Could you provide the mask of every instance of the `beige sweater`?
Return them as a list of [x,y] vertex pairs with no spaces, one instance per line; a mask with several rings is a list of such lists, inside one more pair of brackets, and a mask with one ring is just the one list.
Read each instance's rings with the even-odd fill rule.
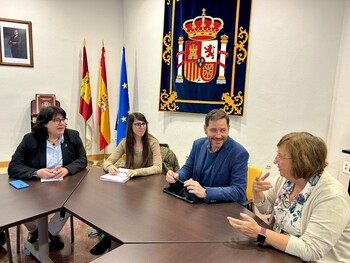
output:
[[[149,136],[149,141],[152,154],[150,157],[149,163],[153,163],[153,165],[149,167],[141,167],[142,159],[142,152],[134,153],[134,161],[130,169],[134,169],[137,173],[137,176],[144,176],[154,174],[160,174],[162,171],[162,160],[161,156],[160,147],[158,140],[152,136]],[[125,138],[124,138],[109,157],[108,159],[104,161],[103,166],[104,171],[108,171],[108,167],[117,163],[117,162],[122,156],[126,151],[126,142]]]
[[[344,186],[326,171],[323,171],[321,177],[304,206],[302,212],[301,236],[297,237],[291,235],[286,248],[285,252],[301,258],[301,260],[309,262],[350,262],[350,198]],[[261,213],[272,213],[274,203],[286,179],[278,175],[271,183],[274,187],[265,193],[265,201],[262,205],[256,206]],[[271,223],[273,223],[273,216],[270,217]]]

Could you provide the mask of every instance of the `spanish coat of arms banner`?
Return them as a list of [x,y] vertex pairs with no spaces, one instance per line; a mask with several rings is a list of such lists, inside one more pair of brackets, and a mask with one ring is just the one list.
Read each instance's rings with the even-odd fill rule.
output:
[[159,111],[202,113],[206,114],[211,110],[217,108],[221,109],[230,115],[243,116],[245,81],[248,52],[249,28],[251,5],[251,0],[165,0],[165,10],[162,57],[162,69],[159,105]]

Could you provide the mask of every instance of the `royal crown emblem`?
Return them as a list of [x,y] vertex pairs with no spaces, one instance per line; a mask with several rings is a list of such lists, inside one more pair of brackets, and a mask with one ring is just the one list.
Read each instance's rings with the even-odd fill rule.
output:
[[180,36],[178,40],[179,50],[176,55],[178,59],[178,67],[177,65],[178,74],[176,78],[176,83],[183,83],[183,77],[191,82],[198,83],[207,83],[213,80],[217,72],[217,68],[219,65],[219,75],[217,78],[217,84],[226,84],[225,75],[225,61],[228,55],[226,48],[228,41],[228,36],[222,34],[220,42],[216,39],[219,32],[225,24],[221,18],[216,18],[206,15],[206,9],[202,8],[202,15],[185,21],[183,24],[183,30],[187,33],[189,40],[184,42],[184,37]]
[[206,9],[202,9],[202,15],[188,20],[183,23],[183,29],[188,35],[189,39],[194,40],[202,41],[214,39],[216,38],[218,33],[223,27],[224,23],[222,19],[218,18],[214,18],[206,15]]

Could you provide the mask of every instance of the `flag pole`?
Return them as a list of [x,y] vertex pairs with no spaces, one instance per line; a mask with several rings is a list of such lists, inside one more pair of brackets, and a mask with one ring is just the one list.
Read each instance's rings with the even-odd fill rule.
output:
[[85,121],[84,124],[84,148],[86,149],[87,134],[87,121]]

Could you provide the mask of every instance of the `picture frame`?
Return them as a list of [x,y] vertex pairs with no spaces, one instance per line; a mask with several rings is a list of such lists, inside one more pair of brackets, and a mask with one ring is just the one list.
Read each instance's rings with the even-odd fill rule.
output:
[[0,65],[15,66],[33,67],[33,53],[32,30],[32,24],[30,21],[16,20],[14,19],[0,18]]

